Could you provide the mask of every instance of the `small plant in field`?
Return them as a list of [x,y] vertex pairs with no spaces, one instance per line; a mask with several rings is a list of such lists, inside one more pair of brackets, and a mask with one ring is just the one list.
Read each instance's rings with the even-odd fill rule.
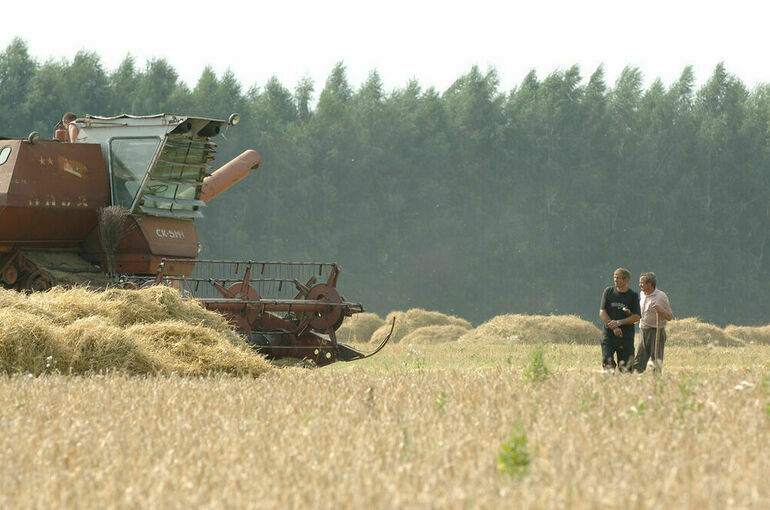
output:
[[701,409],[701,404],[696,400],[695,395],[694,384],[692,380],[687,378],[684,374],[681,379],[677,384],[679,390],[679,394],[677,401],[678,413],[681,420],[684,416],[685,412],[693,410],[697,411]]
[[524,371],[524,380],[528,382],[542,382],[547,379],[550,374],[549,370],[545,362],[544,352],[543,352],[542,348],[537,348],[529,353],[527,366]]
[[500,453],[497,458],[497,462],[498,470],[506,474],[517,477],[522,477],[528,473],[529,467],[532,457],[527,447],[527,436],[521,425],[517,423],[512,428],[508,441],[502,444]]
[[631,406],[631,411],[639,415],[642,415],[646,410],[648,406],[647,402],[643,400],[640,400],[635,406]]
[[403,429],[403,433],[401,447],[401,460],[405,460],[409,457],[411,448],[411,440],[408,431],[405,429]]
[[770,419],[770,403],[767,403],[765,409],[767,417]]
[[314,414],[313,411],[307,410],[302,410],[299,414],[299,421],[304,424],[308,424],[314,418]]
[[370,386],[365,390],[364,395],[364,401],[366,405],[370,411],[374,409],[375,405],[374,394],[374,388]]
[[447,394],[445,390],[442,390],[436,400],[435,406],[436,410],[440,413],[444,413],[445,410],[444,407],[446,403],[447,398]]
[[425,363],[423,354],[418,350],[414,348],[412,344],[408,344],[408,351],[406,357],[403,362],[403,366],[406,368],[413,366],[418,369],[422,369]]
[[598,399],[598,392],[594,391],[589,395],[581,400],[580,406],[580,410],[584,412],[588,411],[594,408]]

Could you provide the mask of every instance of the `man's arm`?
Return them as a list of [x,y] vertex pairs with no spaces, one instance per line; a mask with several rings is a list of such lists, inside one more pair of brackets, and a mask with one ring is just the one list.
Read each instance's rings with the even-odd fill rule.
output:
[[68,125],[68,132],[70,140],[70,143],[75,143],[77,139],[79,133],[79,129],[77,125],[72,122]]
[[610,318],[606,310],[601,308],[599,314],[604,323],[609,326],[611,321],[612,322],[613,322]]
[[624,319],[623,320],[623,325],[631,324],[635,324],[636,323],[641,319],[641,315],[639,314],[632,314]]
[[651,307],[655,312],[660,314],[668,321],[673,320],[673,315],[670,303],[665,293],[660,292],[659,299],[654,301],[651,306]]
[[611,319],[607,311],[607,295],[613,287],[607,287],[603,293],[600,305],[600,310],[599,314],[603,321],[613,332],[614,336],[621,338],[622,336],[622,331],[616,321]]
[[611,287],[608,287],[603,291],[600,303],[600,309],[599,314],[605,325],[610,326],[610,322],[612,322],[607,311],[607,295],[611,289]]
[[617,337],[622,338],[622,331],[618,322],[619,321],[612,320],[605,309],[600,309],[599,315],[610,330],[612,330],[614,335]]

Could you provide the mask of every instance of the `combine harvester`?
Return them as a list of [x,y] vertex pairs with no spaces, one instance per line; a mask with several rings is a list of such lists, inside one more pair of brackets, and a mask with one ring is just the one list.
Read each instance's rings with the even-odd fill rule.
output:
[[0,138],[0,285],[20,291],[43,291],[55,285],[88,284],[99,288],[118,284],[129,289],[164,283],[201,302],[208,309],[221,312],[254,348],[272,358],[313,359],[318,365],[361,359],[376,354],[388,341],[390,334],[368,355],[337,341],[335,333],[345,318],[363,311],[362,305],[344,300],[336,289],[340,271],[335,263],[314,263],[198,260],[199,245],[194,219],[201,217],[208,202],[245,177],[262,162],[257,152],[249,149],[214,172],[210,170],[217,144],[210,139],[240,120],[234,113],[228,121],[178,115],[160,114],[148,116],[85,117],[74,122],[80,128],[77,143],[43,140],[34,132],[26,139]]

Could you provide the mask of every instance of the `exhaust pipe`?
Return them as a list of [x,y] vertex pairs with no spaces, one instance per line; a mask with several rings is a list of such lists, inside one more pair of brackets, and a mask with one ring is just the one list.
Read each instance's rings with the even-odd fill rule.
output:
[[208,202],[247,176],[252,168],[257,168],[261,163],[261,159],[259,155],[256,151],[249,149],[221,167],[203,180],[200,197],[204,202]]

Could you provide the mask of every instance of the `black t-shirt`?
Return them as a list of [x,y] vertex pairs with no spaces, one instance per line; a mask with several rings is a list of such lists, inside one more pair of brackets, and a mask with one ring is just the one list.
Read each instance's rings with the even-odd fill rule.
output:
[[[629,314],[622,310],[624,306],[628,308],[632,314],[637,314],[641,316],[639,294],[633,290],[629,288],[624,292],[619,292],[613,285],[606,288],[602,295],[600,309],[606,310],[610,318],[614,320],[618,320],[626,318]],[[634,324],[623,324],[621,328],[624,338],[633,338],[634,332]],[[604,329],[608,329],[606,325]]]

